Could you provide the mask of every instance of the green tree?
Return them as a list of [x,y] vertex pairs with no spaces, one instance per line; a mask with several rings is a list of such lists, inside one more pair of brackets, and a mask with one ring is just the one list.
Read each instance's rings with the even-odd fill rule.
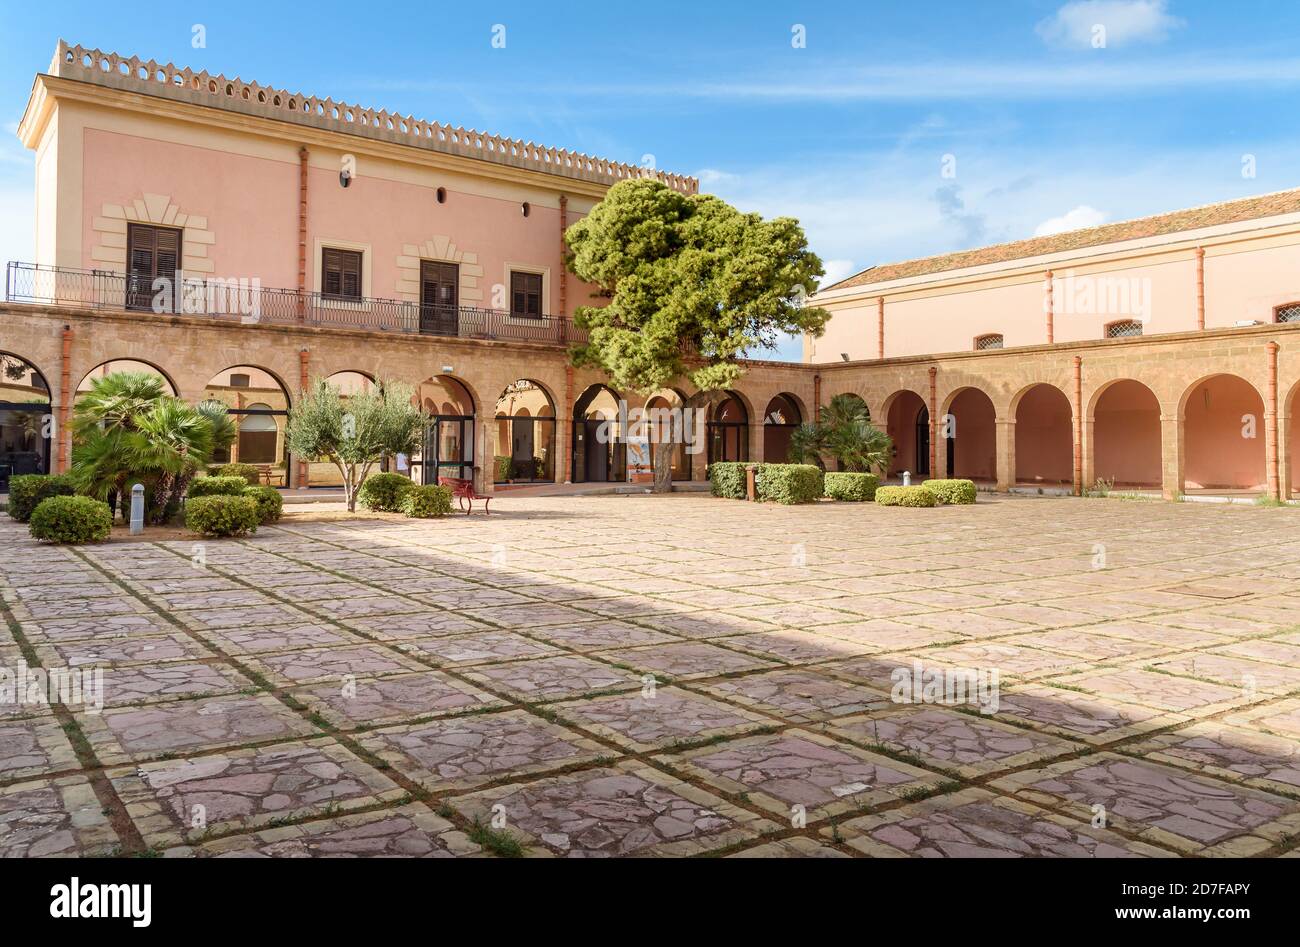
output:
[[[602,368],[617,388],[647,395],[684,377],[698,390],[687,399],[686,408],[699,411],[719,392],[734,385],[744,371],[741,360],[755,351],[773,348],[785,335],[803,333],[821,336],[829,313],[803,304],[824,272],[820,259],[810,250],[799,222],[786,216],[767,220],[757,214],[741,212],[715,196],[683,194],[651,179],[630,179],[614,185],[588,215],[566,230],[570,268],[579,278],[596,286],[606,305],[577,307],[574,321],[588,332],[588,341],[572,350],[573,363]],[[655,490],[670,490],[671,446],[656,451]]]
[[166,393],[163,378],[143,372],[116,372],[94,380],[89,390],[79,395],[72,416],[73,446],[71,474],[79,492],[101,499],[128,498],[131,484],[138,481],[146,484],[146,520],[157,525],[176,511],[190,481],[210,460],[215,450],[228,448],[235,435],[235,427],[220,402],[205,402],[196,407]]
[[395,454],[413,454],[419,449],[423,431],[428,420],[426,414],[413,404],[414,389],[408,385],[390,382],[382,383],[362,393],[346,395],[323,379],[318,379],[310,391],[290,410],[286,436],[290,451],[305,457],[325,459],[340,471],[348,510],[354,513],[358,489],[374,465]]
[[838,470],[886,474],[894,450],[891,438],[872,424],[867,405],[854,394],[838,394],[821,407],[816,423],[804,423],[792,433],[789,459],[796,463],[824,463],[827,457],[834,459]]

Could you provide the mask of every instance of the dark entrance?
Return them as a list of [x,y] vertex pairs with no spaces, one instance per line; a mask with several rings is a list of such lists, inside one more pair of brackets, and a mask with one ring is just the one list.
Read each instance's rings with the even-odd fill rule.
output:
[[422,479],[425,484],[437,484],[439,476],[473,480],[474,436],[473,415],[436,415],[425,429],[422,457],[429,459],[422,466]]
[[421,333],[452,336],[458,335],[459,327],[458,293],[459,277],[459,266],[455,264],[424,260],[421,262],[420,329]]
[[922,407],[917,416],[915,435],[916,452],[915,465],[915,470],[918,475],[930,475],[930,428],[928,407]]

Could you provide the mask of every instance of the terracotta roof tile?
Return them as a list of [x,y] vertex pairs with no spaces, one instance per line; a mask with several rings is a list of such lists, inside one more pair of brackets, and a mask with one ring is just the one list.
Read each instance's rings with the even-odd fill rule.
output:
[[957,252],[871,267],[825,289],[841,289],[1067,251],[1296,212],[1300,212],[1300,188],[1214,204],[1152,216]]

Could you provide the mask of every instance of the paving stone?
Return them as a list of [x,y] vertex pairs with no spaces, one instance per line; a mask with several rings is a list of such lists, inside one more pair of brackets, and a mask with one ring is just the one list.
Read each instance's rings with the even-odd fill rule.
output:
[[727,743],[660,758],[668,765],[729,793],[745,795],[749,801],[781,818],[791,819],[795,807],[803,806],[808,822],[901,798],[937,787],[944,779],[937,774],[841,743],[811,731],[789,730],[779,734],[739,738]]
[[351,754],[347,749],[329,738],[305,742],[227,751],[196,757],[152,762],[108,771],[108,777],[148,846],[170,847],[240,830],[403,799],[407,793],[385,775]]
[[0,719],[0,782],[80,768],[76,755],[58,720],[51,713],[41,716],[31,716],[20,719]]
[[1300,668],[1203,651],[1158,660],[1151,663],[1153,669],[1167,673],[1229,685],[1249,693],[1258,690],[1279,694],[1300,690]]
[[503,705],[503,701],[482,690],[439,671],[430,670],[417,673],[401,674],[378,678],[318,685],[290,692],[292,696],[335,726],[345,729],[388,724],[428,717],[482,710]]
[[18,783],[0,788],[0,857],[85,857],[111,854],[119,846],[119,840],[89,782],[82,776],[73,775],[60,778]]
[[107,668],[149,663],[164,663],[176,661],[212,658],[214,653],[187,635],[176,631],[165,635],[148,637],[142,636],[104,637],[78,642],[62,642],[37,646],[36,650],[43,666],[48,668],[63,667],[74,668],[99,666]]
[[430,791],[466,790],[503,777],[518,777],[588,762],[612,753],[605,747],[568,729],[521,710],[445,718],[426,722],[369,731],[357,737],[359,743],[398,771]]
[[1293,738],[1263,733],[1219,722],[1198,722],[1179,729],[1154,735],[1138,743],[1124,746],[1124,753],[1159,761],[1227,779],[1236,780],[1273,792],[1300,795],[1300,743]]
[[803,836],[793,836],[785,839],[772,841],[738,851],[725,857],[732,858],[851,858],[851,856],[831,846]]
[[773,725],[774,721],[763,715],[670,686],[662,686],[636,693],[589,698],[552,705],[552,709],[563,718],[635,752],[642,752],[750,732]]
[[821,721],[889,706],[889,701],[861,685],[822,675],[810,670],[782,669],[713,682],[704,688],[711,694],[767,713],[784,720],[799,723]]
[[230,668],[220,664],[174,661],[160,664],[138,664],[108,669],[103,672],[103,694],[105,706],[152,703],[232,693],[255,688],[254,682]]
[[204,637],[216,648],[225,654],[239,656],[313,648],[356,645],[364,643],[362,638],[333,625],[318,622],[301,624],[214,631],[208,630],[203,632]]
[[492,690],[501,690],[522,701],[545,701],[578,696],[603,690],[623,690],[642,686],[641,678],[632,673],[584,657],[568,655],[469,668],[464,675]]
[[271,625],[300,625],[312,621],[311,616],[295,607],[283,604],[275,603],[267,605],[213,609],[197,608],[177,613],[176,617],[188,627],[199,631],[254,628]]
[[466,635],[434,637],[401,642],[400,648],[414,656],[424,658],[444,666],[454,667],[563,654],[562,650],[546,643],[533,640],[517,633],[500,631],[486,631]]
[[23,631],[32,643],[81,641],[102,638],[146,637],[168,634],[177,629],[162,618],[143,614],[126,614],[84,618],[48,619],[37,622],[22,622]]
[[604,650],[616,648],[669,643],[680,640],[668,634],[626,622],[612,621],[599,621],[572,625],[550,625],[528,630],[533,636],[544,639],[562,647],[581,652]]
[[1162,710],[1199,716],[1214,713],[1250,702],[1243,689],[1141,668],[1121,668],[1084,672],[1054,679],[1053,683],[1090,692],[1108,700],[1136,703]]
[[630,666],[638,671],[677,680],[691,680],[774,666],[772,661],[725,649],[706,642],[682,642],[671,644],[601,652],[601,657],[606,660]]
[[263,653],[245,658],[246,663],[277,684],[292,685],[328,681],[348,681],[358,678],[379,676],[423,669],[423,665],[384,646],[375,644],[364,644],[346,647],[318,648],[283,652]]
[[1170,766],[1104,753],[1022,772],[998,779],[990,786],[1036,804],[1054,808],[1083,820],[1091,820],[1103,806],[1107,826],[1186,853],[1249,855],[1268,849],[1300,829],[1300,802],[1247,787],[1188,773]]
[[1093,745],[1105,745],[1175,723],[1186,720],[1186,716],[1114,699],[1042,684],[1019,686],[999,694],[997,719],[1018,721],[1033,728]]
[[980,789],[969,789],[917,802],[891,811],[855,818],[823,830],[824,836],[838,835],[848,845],[871,857],[971,858],[1010,857],[1130,858],[1135,857],[1169,857],[1169,852],[1141,842],[1132,841],[1107,830],[1093,828],[1087,821],[1073,820],[1016,800],[1000,797]]
[[691,855],[745,841],[773,826],[762,818],[698,788],[636,761],[628,761],[617,765],[519,784],[503,785],[451,800],[451,805],[469,819],[488,824],[497,805],[505,820],[504,829],[536,854],[576,857]]
[[431,609],[418,613],[410,613],[374,618],[351,618],[342,620],[342,624],[369,637],[387,641],[401,641],[439,635],[451,635],[492,630],[492,625],[452,613]]
[[201,857],[348,858],[371,857],[444,858],[481,856],[482,849],[451,823],[418,804],[265,830],[251,834],[232,836],[191,848],[179,847],[163,853],[169,857]]

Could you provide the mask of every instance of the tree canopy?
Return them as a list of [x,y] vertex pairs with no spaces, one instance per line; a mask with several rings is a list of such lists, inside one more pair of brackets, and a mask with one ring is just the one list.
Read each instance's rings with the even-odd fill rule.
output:
[[614,185],[588,215],[566,230],[570,269],[581,279],[598,286],[608,305],[577,307],[574,321],[589,332],[589,341],[573,350],[575,364],[602,367],[617,388],[651,392],[683,376],[704,393],[731,386],[743,372],[737,361],[753,351],[773,348],[783,335],[807,332],[819,337],[830,314],[823,309],[803,306],[824,272],[820,259],[810,250],[799,222],[784,216],[765,221],[759,214],[741,212],[715,196],[682,194],[653,179],[630,179]]

